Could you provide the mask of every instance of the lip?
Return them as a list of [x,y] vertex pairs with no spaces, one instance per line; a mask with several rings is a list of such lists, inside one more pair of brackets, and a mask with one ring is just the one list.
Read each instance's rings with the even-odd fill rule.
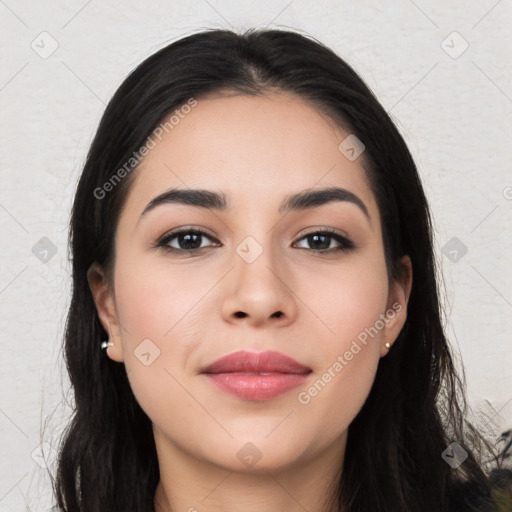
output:
[[275,351],[258,352],[238,351],[221,358],[201,369],[201,373],[205,375],[208,380],[223,391],[234,395],[246,400],[268,400],[282,395],[305,382],[313,370],[290,357]]

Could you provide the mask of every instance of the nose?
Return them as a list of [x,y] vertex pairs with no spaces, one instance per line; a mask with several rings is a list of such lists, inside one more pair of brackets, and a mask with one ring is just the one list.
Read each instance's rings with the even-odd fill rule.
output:
[[222,306],[222,315],[227,322],[235,324],[242,322],[253,327],[262,327],[266,325],[285,326],[294,321],[297,313],[296,296],[293,291],[293,277],[285,269],[283,262],[278,262],[270,249],[265,249],[253,262],[248,262],[235,253],[235,267],[229,275],[228,291],[225,295]]

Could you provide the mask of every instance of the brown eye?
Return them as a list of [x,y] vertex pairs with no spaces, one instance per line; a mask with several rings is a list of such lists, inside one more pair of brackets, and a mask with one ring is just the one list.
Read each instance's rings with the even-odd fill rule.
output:
[[[301,238],[300,240],[305,240],[309,246],[304,248],[317,252],[324,252],[347,251],[355,248],[354,243],[346,237],[330,230],[324,230],[322,231],[312,232]],[[337,246],[331,247],[333,241],[339,245]]]
[[[209,240],[214,240],[203,231],[195,229],[183,229],[168,233],[158,241],[157,246],[173,251],[193,252],[198,251],[206,246],[202,245],[202,242],[205,238]],[[171,246],[171,242],[175,244]]]

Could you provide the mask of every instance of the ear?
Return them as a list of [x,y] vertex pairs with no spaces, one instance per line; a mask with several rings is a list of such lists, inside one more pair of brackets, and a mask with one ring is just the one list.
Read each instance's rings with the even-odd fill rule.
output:
[[[121,329],[118,321],[117,314],[112,286],[108,280],[104,271],[96,262],[87,270],[87,278],[99,318],[105,330],[109,335],[109,342],[114,344],[106,348],[107,354],[114,361],[120,362],[124,361],[121,340]],[[97,340],[99,345],[101,340]]]
[[389,349],[384,345],[388,343],[393,346],[405,323],[407,316],[407,307],[412,287],[412,264],[409,256],[406,255],[401,258],[400,265],[400,273],[397,279],[391,284],[389,292],[385,323],[381,344],[381,357],[387,355]]

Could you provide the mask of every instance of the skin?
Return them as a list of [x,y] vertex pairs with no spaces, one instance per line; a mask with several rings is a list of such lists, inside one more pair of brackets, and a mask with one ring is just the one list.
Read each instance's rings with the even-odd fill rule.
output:
[[[286,92],[257,97],[236,94],[204,98],[151,150],[137,170],[120,217],[116,235],[116,259],[111,284],[102,269],[94,264],[87,275],[98,312],[113,345],[106,350],[109,358],[124,365],[137,400],[153,423],[161,477],[155,496],[155,511],[264,512],[271,510],[304,511],[330,511],[324,499],[344,456],[348,428],[370,392],[380,358],[388,353],[385,343],[393,344],[404,324],[413,275],[408,256],[403,257],[403,278],[390,284],[386,269],[379,211],[360,158],[350,162],[337,147],[349,134],[303,100]],[[199,368],[241,348],[254,351],[277,350],[312,368],[308,383],[274,399],[262,402],[243,400],[218,390],[199,373]],[[340,186],[359,196],[369,211],[369,220],[353,202],[333,202],[305,210],[279,214],[278,207],[286,196],[302,189]],[[224,192],[233,206],[224,212],[166,203],[140,216],[151,200],[171,187],[202,188]],[[308,390],[348,349],[360,333],[374,324],[394,304],[402,307],[356,355],[306,405],[298,400],[298,392]],[[209,233],[196,243],[204,247],[195,253],[169,252],[152,246],[166,231],[188,225]],[[333,251],[340,244],[333,238],[323,239],[330,252],[323,253],[304,236],[329,227],[349,237],[357,246],[352,251]],[[240,257],[235,248],[248,236],[254,237],[264,251],[252,264]],[[133,352],[146,338],[161,352],[147,367]],[[262,457],[252,467],[243,463],[236,455],[248,441],[257,447]],[[168,242],[178,251],[185,245],[176,238]]]

